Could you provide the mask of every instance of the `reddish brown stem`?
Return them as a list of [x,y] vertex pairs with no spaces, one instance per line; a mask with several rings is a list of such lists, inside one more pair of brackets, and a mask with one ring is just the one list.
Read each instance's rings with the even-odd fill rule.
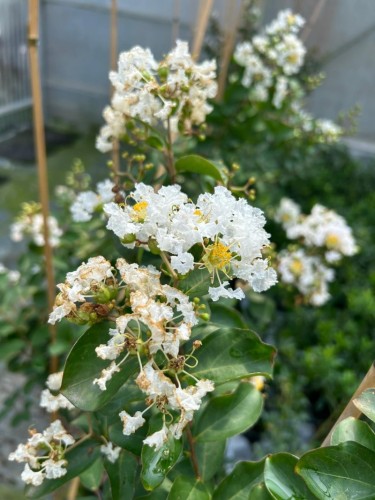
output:
[[186,430],[186,435],[189,443],[190,451],[190,456],[195,476],[196,476],[197,480],[201,480],[199,469],[198,461],[195,450],[195,444],[191,429],[190,423],[189,423],[185,430]]

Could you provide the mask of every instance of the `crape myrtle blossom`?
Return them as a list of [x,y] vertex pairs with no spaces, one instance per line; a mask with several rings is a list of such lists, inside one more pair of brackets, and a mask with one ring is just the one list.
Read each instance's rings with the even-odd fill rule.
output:
[[9,460],[21,463],[25,463],[25,468],[21,475],[22,480],[27,484],[38,486],[46,479],[56,479],[63,476],[67,473],[65,454],[69,447],[74,444],[75,440],[71,435],[67,433],[60,420],[55,420],[50,426],[41,433],[37,432],[34,428],[30,430],[30,437],[26,444],[19,444],[16,450],[9,455]]
[[279,257],[278,270],[280,274],[282,282],[294,285],[304,297],[305,301],[314,306],[322,306],[330,297],[328,290],[328,283],[333,281],[334,277],[334,271],[323,264],[322,260],[317,256],[308,256],[302,248],[291,252],[286,250],[280,253]]
[[[182,275],[196,268],[207,269],[211,276],[213,282],[218,280],[219,286],[209,288],[209,293],[212,299],[217,301],[219,297],[232,297],[240,299],[244,297],[242,290],[227,288],[228,280],[221,281],[221,275],[230,278],[237,277],[249,283],[252,288],[258,292],[266,290],[276,282],[276,273],[262,257],[262,249],[269,244],[269,234],[264,230],[265,218],[262,211],[249,205],[245,199],[237,199],[223,186],[216,187],[213,194],[206,193],[199,196],[197,202],[193,203],[181,190],[180,186],[176,185],[163,187],[156,193],[151,185],[136,184],[134,191],[129,194],[124,205],[114,203],[104,204],[104,211],[108,217],[107,228],[113,231],[128,248],[140,246],[150,250],[157,250],[170,255],[170,265],[178,273]],[[195,261],[190,249],[197,245],[201,247],[201,258]]]
[[[26,236],[30,237],[34,244],[41,247],[45,245],[44,232],[44,222],[42,214],[39,212],[39,205],[35,204],[35,209],[38,211],[29,213],[25,209],[17,219],[10,227],[10,236],[13,241],[18,242],[22,241]],[[49,242],[52,247],[57,247],[60,243],[60,239],[63,233],[62,229],[59,227],[57,219],[52,216],[48,216],[48,224]]]
[[44,389],[41,394],[40,406],[50,413],[58,411],[60,409],[66,409],[71,410],[75,408],[66,397],[61,394],[57,394],[61,387],[62,382],[63,372],[57,372],[59,373],[54,373],[48,376],[46,383],[48,389]]
[[98,183],[96,187],[96,192],[92,191],[84,191],[79,193],[76,197],[70,208],[72,219],[76,222],[86,222],[91,220],[93,213],[102,206],[102,205],[111,201],[115,198],[115,194],[113,191],[114,183],[108,179]]
[[321,205],[316,204],[309,215],[302,214],[299,206],[293,201],[287,198],[283,198],[274,216],[275,221],[281,223],[289,239],[298,241],[304,247],[298,248],[297,244],[290,250],[283,250],[278,257],[278,268],[281,278],[281,282],[294,285],[304,297],[306,302],[316,306],[323,305],[330,297],[328,290],[328,283],[334,280],[334,271],[328,265],[340,261],[343,256],[353,256],[357,251],[357,246],[351,230],[343,217]]
[[[283,199],[277,213],[276,221],[282,222],[283,226],[287,233],[288,238],[293,239],[302,239],[304,243],[307,247],[317,247],[325,249],[325,259],[329,262],[334,262],[340,260],[342,256],[353,256],[357,251],[357,246],[351,230],[344,218],[333,211],[319,204],[314,205],[309,215],[298,215],[298,206],[288,199]],[[287,207],[289,207],[289,214],[292,214],[289,220],[285,220]]]
[[109,76],[111,82],[115,89],[110,106],[106,107],[103,113],[106,124],[102,128],[98,137],[96,145],[101,152],[111,151],[114,139],[119,139],[124,133],[126,122],[136,119],[153,126],[160,122],[166,127],[173,127],[175,132],[190,133],[193,127],[201,125],[212,108],[207,99],[213,99],[217,93],[216,72],[216,62],[212,60],[197,64],[190,55],[187,42],[178,40],[174,49],[161,61],[157,62],[149,49],[144,49],[138,46],[134,47],[129,51],[121,53],[118,62],[118,72],[112,71]]

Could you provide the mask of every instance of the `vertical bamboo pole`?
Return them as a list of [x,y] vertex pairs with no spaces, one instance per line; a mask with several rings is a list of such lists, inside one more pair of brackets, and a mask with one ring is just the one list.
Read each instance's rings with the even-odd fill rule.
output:
[[178,39],[180,27],[180,0],[174,0],[174,6],[172,24],[172,47],[176,44],[176,40]]
[[303,30],[301,35],[301,39],[304,43],[307,40],[323,9],[326,3],[326,0],[319,0],[319,2],[315,5],[314,9]]
[[200,5],[198,10],[198,14],[196,24],[195,33],[192,50],[192,57],[196,60],[198,60],[200,55],[208,23],[213,5],[213,0],[201,0]]
[[355,392],[347,405],[331,429],[329,433],[323,442],[321,447],[325,447],[330,445],[331,437],[334,430],[340,422],[346,418],[350,417],[359,418],[362,412],[354,405],[353,400],[357,398],[361,393],[370,388],[375,388],[375,368],[373,363],[364,378]]
[[216,98],[217,101],[222,100],[224,94],[227,76],[231,57],[236,38],[237,29],[240,21],[243,10],[243,0],[240,1],[240,5],[233,6],[233,0],[226,0],[225,19],[228,20],[228,25],[225,31],[224,40],[221,53],[220,64],[220,70],[218,80],[218,92]]
[[[52,310],[55,298],[55,285],[52,250],[50,243],[49,236],[48,220],[49,214],[49,205],[48,182],[46,152],[44,123],[42,103],[42,95],[38,47],[39,37],[39,0],[29,0],[29,28],[28,39],[31,83],[31,87],[33,103],[33,120],[34,136],[38,173],[39,195],[42,208],[44,245],[44,253],[46,270],[48,303],[49,310]],[[56,356],[51,356],[50,361],[50,370],[52,374],[58,370],[58,360]],[[53,325],[49,325],[50,337],[51,346],[56,342],[56,327]]]
[[[117,0],[112,0],[111,4],[110,25],[110,70],[115,71],[117,67],[118,47],[118,9]],[[119,143],[118,139],[113,139],[112,159],[113,171],[115,172],[115,176],[114,181],[117,184],[119,180],[117,173],[119,172],[120,162],[119,153],[120,155],[119,147]],[[112,98],[113,93],[114,89],[110,83],[110,98]]]

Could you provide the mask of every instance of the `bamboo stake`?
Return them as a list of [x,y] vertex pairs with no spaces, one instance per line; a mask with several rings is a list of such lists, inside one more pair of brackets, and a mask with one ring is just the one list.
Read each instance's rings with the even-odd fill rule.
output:
[[174,0],[174,7],[172,23],[172,45],[173,47],[176,43],[177,38],[178,39],[180,27],[180,0]]
[[353,400],[357,398],[361,393],[370,388],[375,388],[375,367],[373,363],[357,389],[353,395],[349,402],[333,426],[321,445],[321,447],[325,447],[330,445],[331,437],[334,430],[339,423],[343,420],[349,417],[359,418],[362,412],[354,405]]
[[316,4],[314,9],[303,30],[301,35],[301,39],[304,43],[305,42],[309,36],[321,13],[326,2],[326,0],[318,0],[320,1]]
[[225,19],[229,19],[228,27],[225,31],[224,39],[220,61],[220,70],[218,80],[218,92],[216,98],[217,101],[221,101],[224,94],[227,76],[231,57],[236,38],[237,29],[243,10],[243,0],[241,0],[239,7],[233,8],[233,4],[232,0],[227,0]]
[[201,0],[200,5],[198,10],[198,14],[196,24],[195,35],[193,43],[192,53],[192,57],[196,60],[198,60],[200,55],[208,23],[213,5],[213,0]]
[[[115,71],[117,67],[118,45],[118,9],[117,0],[112,0],[111,6],[110,25],[110,70]],[[113,142],[112,157],[112,161],[114,172],[119,172],[120,161],[119,156],[119,143],[118,139],[114,139]],[[110,83],[110,98],[112,98],[113,93],[114,89]],[[114,180],[116,185],[119,180],[117,174]]]
[[[31,83],[31,87],[33,102],[33,120],[34,136],[38,173],[39,196],[42,208],[45,264],[46,268],[48,305],[50,311],[52,310],[55,298],[55,285],[52,249],[50,244],[48,223],[49,211],[48,176],[47,171],[44,120],[43,116],[41,83],[38,47],[39,37],[39,0],[29,0],[29,28],[28,39]],[[50,357],[50,372],[53,373],[58,370],[58,359],[55,355]],[[56,327],[53,325],[49,325],[50,338],[51,346],[56,342]]]

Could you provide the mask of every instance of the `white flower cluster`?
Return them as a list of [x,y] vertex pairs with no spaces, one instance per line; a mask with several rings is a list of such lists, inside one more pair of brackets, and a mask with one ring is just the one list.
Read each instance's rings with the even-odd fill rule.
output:
[[73,221],[78,222],[86,222],[91,220],[93,213],[97,210],[104,204],[114,200],[115,194],[113,191],[114,184],[108,179],[98,183],[96,187],[96,192],[92,191],[81,191],[76,197],[70,208]]
[[[43,231],[44,224],[43,221],[43,217],[41,213],[32,213],[28,214],[24,213],[10,226],[10,236],[13,241],[18,242],[23,240],[25,236],[30,236],[35,245],[42,247],[45,243]],[[48,220],[49,242],[52,247],[57,247],[60,243],[60,238],[63,233],[62,229],[59,227],[57,219],[49,215]]]
[[62,371],[49,375],[46,382],[47,388],[42,391],[41,395],[40,406],[46,409],[47,412],[52,413],[57,411],[60,409],[66,409],[70,410],[74,409],[74,405],[72,405],[66,397],[58,393],[61,387],[62,381],[63,373]]
[[34,430],[29,431],[31,435],[26,444],[19,444],[16,450],[9,455],[9,460],[26,464],[24,470],[21,475],[22,480],[27,484],[38,486],[46,479],[56,479],[65,475],[67,471],[66,467],[67,463],[65,456],[68,447],[75,442],[74,438],[67,432],[59,420],[55,420],[50,426],[41,433]]
[[[262,257],[262,251],[269,243],[269,234],[264,230],[265,218],[262,211],[249,205],[243,198],[238,200],[223,186],[216,187],[213,194],[201,194],[195,204],[189,200],[178,185],[162,187],[157,193],[152,187],[141,183],[136,185],[134,191],[130,193],[124,206],[113,203],[104,205],[104,211],[108,217],[107,228],[113,231],[122,241],[124,245],[132,248],[137,245],[145,248],[165,252],[170,255],[170,264],[174,271],[183,275],[196,268],[206,268],[211,275],[211,282],[218,281],[218,287],[209,287],[209,293],[213,301],[223,297],[244,298],[242,289],[231,290],[228,279],[222,283],[221,274],[230,279],[236,277],[248,282],[255,292],[265,291],[276,282],[276,273]],[[201,247],[200,259],[194,259],[191,249]]]
[[198,380],[196,384],[182,388],[177,376],[176,375],[177,385],[159,369],[154,361],[150,360],[147,364],[143,366],[136,380],[138,387],[148,396],[147,401],[149,405],[143,412],[137,411],[133,416],[129,415],[126,411],[122,411],[119,415],[123,424],[123,431],[124,435],[130,435],[143,425],[145,421],[142,415],[154,405],[162,411],[164,417],[167,413],[171,418],[170,410],[180,412],[178,420],[167,425],[165,418],[163,420],[163,424],[162,429],[152,434],[145,438],[144,443],[155,448],[156,450],[161,448],[164,443],[171,437],[179,440],[186,425],[193,419],[194,412],[200,408],[203,397],[209,392],[214,391],[214,385],[211,381],[206,379]]
[[334,281],[334,271],[323,264],[321,258],[317,256],[311,256],[305,253],[304,249],[299,249],[294,251],[284,251],[280,253],[279,258],[278,270],[280,273],[282,282],[288,284],[293,284],[304,297],[307,302],[314,306],[320,306],[327,302],[330,297],[328,290],[328,283]]
[[110,106],[106,107],[103,113],[106,125],[102,127],[95,146],[102,152],[109,152],[112,148],[113,139],[120,138],[124,133],[126,121],[133,119],[138,119],[153,126],[160,121],[166,126],[171,127],[174,131],[181,130],[185,133],[189,133],[193,126],[202,124],[205,120],[207,114],[211,112],[212,108],[208,103],[208,99],[215,97],[217,90],[215,61],[206,61],[199,64],[195,62],[190,55],[187,42],[177,40],[176,46],[161,62],[157,62],[149,49],[144,49],[138,46],[134,47],[129,51],[120,54],[117,72],[110,72],[110,79],[115,89]]
[[19,271],[17,270],[11,270],[7,268],[4,264],[0,262],[0,274],[4,274],[6,275],[9,282],[14,284],[19,282],[21,275]]
[[[351,230],[343,217],[321,205],[316,204],[309,215],[303,215],[299,206],[289,198],[283,198],[275,214],[275,220],[281,224],[285,230],[288,238],[292,240],[299,240],[305,249],[280,252],[278,269],[281,274],[282,282],[295,285],[298,289],[312,305],[321,305],[329,299],[328,285],[334,278],[334,271],[326,265],[340,261],[343,256],[353,256],[357,251],[357,246]],[[323,252],[323,256],[310,254],[318,251]]]
[[293,81],[289,77],[297,73],[303,64],[306,50],[302,43],[296,36],[304,22],[302,17],[294,14],[289,10],[280,11],[275,20],[258,35],[253,37],[252,42],[242,42],[235,47],[234,58],[239,65],[244,67],[242,82],[243,86],[250,89],[251,98],[256,101],[265,101],[271,98],[275,108],[280,108],[290,92]]
[[54,324],[59,321],[64,317],[77,317],[79,311],[78,310],[76,303],[86,303],[86,298],[94,298],[102,293],[106,294],[110,289],[107,284],[113,285],[112,265],[104,257],[98,256],[89,259],[87,263],[83,263],[76,271],[68,273],[65,282],[57,285],[60,291],[56,298],[54,307],[49,317],[49,323]]

